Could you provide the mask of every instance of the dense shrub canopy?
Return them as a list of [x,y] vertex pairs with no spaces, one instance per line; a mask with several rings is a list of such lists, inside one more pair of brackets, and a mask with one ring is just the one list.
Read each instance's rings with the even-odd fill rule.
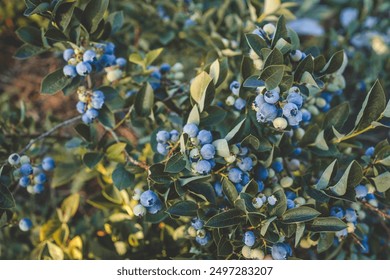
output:
[[[0,152],[0,245],[0,258],[8,259],[284,259],[389,259],[390,232],[390,146],[388,140],[390,109],[386,92],[389,88],[389,69],[390,65],[388,3],[381,1],[319,1],[190,1],[25,0],[25,8],[8,0],[1,9],[1,36],[7,39],[8,49],[18,46],[13,57],[23,62],[11,62],[1,81]],[[18,77],[23,80],[25,75],[39,76],[40,88],[33,84],[31,95],[19,91]],[[12,71],[19,74],[12,80]]]

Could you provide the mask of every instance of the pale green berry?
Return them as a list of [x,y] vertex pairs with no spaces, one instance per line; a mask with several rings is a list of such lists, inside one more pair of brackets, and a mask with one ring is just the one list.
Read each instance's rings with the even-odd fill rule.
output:
[[241,252],[244,258],[248,259],[250,258],[252,249],[248,246],[244,245],[242,248]]
[[252,204],[256,209],[260,209],[263,205],[263,200],[259,197],[255,197],[254,199],[253,197]]
[[30,158],[28,156],[24,155],[20,157],[20,163],[21,165],[25,164],[29,164],[30,162]]
[[293,184],[293,180],[292,178],[287,176],[288,177],[283,177],[280,181],[280,185],[284,188],[290,188]]
[[307,108],[310,113],[314,116],[316,116],[320,113],[317,107],[313,105],[309,105],[311,106],[307,106],[309,107]]
[[183,80],[184,78],[185,77],[183,72],[178,72],[174,74],[174,79],[177,80]]
[[272,168],[269,168],[268,170],[269,178],[273,178],[274,177],[276,173],[275,172]]
[[303,197],[298,197],[294,199],[295,205],[296,203],[296,207],[298,207],[303,205],[307,202],[306,201]]
[[139,201],[140,199],[140,197],[143,192],[143,190],[138,188],[136,188],[135,190],[134,188],[134,193],[132,197],[133,200]]
[[354,224],[350,222],[348,222],[347,225],[347,229],[348,233],[353,233],[354,232],[356,228]]
[[269,35],[275,34],[274,33],[276,29],[275,25],[271,23],[269,23],[263,26],[263,30]]
[[253,248],[250,252],[250,259],[261,260],[263,260],[265,256],[264,257],[264,252],[258,248],[254,249]]
[[225,157],[224,160],[228,163],[232,163],[236,160],[236,156],[234,155],[230,155],[232,156]]
[[232,96],[228,96],[230,97],[227,97],[225,101],[226,105],[231,106],[233,106],[235,102],[235,98]]
[[176,63],[172,66],[171,71],[176,72],[182,71],[184,68],[182,63],[178,62]]
[[286,119],[282,117],[279,117],[273,120],[273,125],[276,129],[280,130],[284,130],[288,125],[288,123]]
[[238,145],[231,145],[230,148],[230,152],[235,155],[239,154],[240,151],[238,147],[236,146]]
[[134,215],[138,217],[143,217],[146,213],[147,212],[145,207],[140,204],[139,204],[135,206],[134,205],[133,211]]
[[323,98],[319,97],[317,98],[316,99],[316,103],[317,107],[322,108],[326,106],[327,105],[327,101]]
[[222,38],[221,40],[225,48],[228,48],[229,46],[229,40],[225,38]]
[[196,229],[192,226],[190,226],[187,231],[187,232],[191,237],[195,238],[197,233]]
[[107,79],[109,82],[113,82],[120,79],[121,78],[123,74],[122,70],[118,69],[114,69],[116,70],[110,71],[107,73]]
[[300,127],[296,129],[294,134],[297,140],[301,140],[305,134],[305,130],[302,128]]

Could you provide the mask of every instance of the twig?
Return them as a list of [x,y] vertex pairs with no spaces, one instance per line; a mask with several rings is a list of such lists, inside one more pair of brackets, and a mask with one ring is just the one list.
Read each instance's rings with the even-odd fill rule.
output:
[[[126,155],[127,160],[133,164],[142,168],[146,170],[149,170],[149,166],[146,163],[142,162],[141,162],[133,158],[125,149],[124,151]],[[117,143],[120,143],[119,137],[113,129],[107,128],[105,126],[105,128],[112,136]]]
[[366,207],[372,211],[377,213],[380,216],[385,219],[389,219],[390,221],[390,215],[383,212],[377,208],[368,203],[369,202],[362,201],[361,203]]
[[63,127],[67,126],[76,122],[81,119],[81,115],[74,117],[63,122],[58,124],[51,129],[46,132],[42,134],[36,138],[30,141],[28,145],[23,148],[19,153],[21,155],[31,148],[31,146],[47,137],[53,133],[57,130]]

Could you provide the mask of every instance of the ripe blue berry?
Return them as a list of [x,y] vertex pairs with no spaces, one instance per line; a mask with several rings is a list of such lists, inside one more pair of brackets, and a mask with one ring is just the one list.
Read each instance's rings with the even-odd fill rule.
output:
[[155,204],[150,207],[147,208],[147,211],[151,214],[155,214],[161,210],[162,208],[162,202],[158,199]]
[[199,141],[200,145],[209,144],[212,142],[213,138],[211,132],[206,130],[200,130],[197,137]]
[[53,158],[49,157],[45,157],[42,161],[42,169],[45,171],[52,171],[55,167],[55,162]]
[[229,87],[232,93],[237,96],[239,95],[240,83],[237,81],[233,81],[230,85]]
[[196,240],[196,242],[202,246],[208,245],[206,244],[211,240],[211,236],[209,232],[208,232],[204,235],[206,236],[197,236],[195,240]]
[[160,143],[166,143],[170,138],[171,137],[170,133],[164,130],[159,131],[156,135],[156,140]]
[[19,227],[21,231],[25,231],[25,232],[30,230],[31,229],[33,225],[32,221],[28,218],[24,218],[19,221]]
[[63,68],[63,74],[67,77],[69,78],[73,78],[77,76],[77,74],[76,67],[72,65],[65,65]]
[[287,118],[288,122],[291,126],[295,126],[299,124],[302,120],[302,112],[300,111],[299,110],[296,104],[292,103],[287,103],[283,108],[283,115]]
[[351,208],[347,208],[349,209],[346,209],[345,218],[347,222],[349,222],[353,223],[357,221],[357,215],[355,210]]
[[197,162],[196,166],[196,170],[199,174],[204,175],[208,174],[211,170],[212,167],[209,161],[205,160],[201,160]]
[[255,177],[260,180],[263,181],[267,179],[269,175],[268,169],[262,166],[259,166],[256,171],[255,173]]
[[262,192],[264,190],[265,186],[263,181],[257,181],[258,187],[258,192]]
[[82,76],[86,76],[92,72],[92,65],[87,62],[79,62],[76,66],[76,70],[78,74],[78,75]]
[[119,59],[118,57],[115,61],[116,65],[117,65],[121,68],[125,67],[127,63],[126,59],[121,57]]
[[340,207],[339,206],[335,206],[330,209],[330,216],[336,217],[340,219],[342,219],[343,218],[345,214],[344,210]]
[[104,54],[114,54],[115,48],[115,44],[114,44],[110,42],[108,42],[105,46],[104,52],[106,53]]
[[197,136],[199,130],[197,125],[193,123],[188,123],[190,124],[186,124],[183,128],[183,132],[187,134],[188,134],[189,137],[193,138]]
[[277,117],[278,113],[277,109],[274,105],[266,103],[263,103],[259,108],[256,115],[258,121],[263,123],[267,122],[272,121]]
[[237,98],[234,103],[235,110],[236,109],[240,111],[244,109],[246,105],[246,100],[242,98]]
[[171,69],[171,68],[170,64],[166,63],[163,63],[160,67],[160,72],[162,73],[166,73],[170,71]]
[[156,193],[150,190],[146,190],[148,191],[143,192],[140,197],[140,201],[141,205],[142,205],[147,208],[152,206],[156,204],[159,199]]
[[80,101],[76,104],[76,108],[77,110],[80,114],[84,114],[86,111],[87,107],[86,103]]
[[233,183],[241,183],[243,175],[243,173],[240,169],[236,168],[233,168],[229,170],[228,177]]
[[88,118],[92,121],[96,119],[98,117],[99,113],[96,109],[88,109],[85,114]]
[[263,94],[258,94],[255,99],[254,101],[254,105],[257,107],[259,107],[263,104],[265,103],[264,96]]
[[365,152],[365,155],[371,157],[374,155],[375,148],[371,146],[372,147],[367,148]]
[[191,225],[197,230],[199,230],[203,228],[204,224],[204,222],[200,219],[196,217],[197,218],[193,218],[191,221]]
[[264,94],[264,98],[265,102],[269,103],[270,104],[274,104],[278,101],[280,97],[279,92],[280,94],[280,90],[277,86],[277,88],[271,90],[267,90]]
[[215,152],[215,147],[211,144],[206,144],[201,148],[200,152],[203,158],[204,159],[208,160],[214,158]]
[[33,188],[33,192],[36,194],[42,193],[44,189],[44,185],[42,184],[35,184]]
[[160,153],[162,155],[167,155],[168,153],[168,149],[169,145],[164,143],[157,143],[157,149],[158,153]]
[[105,67],[107,67],[111,66],[115,63],[116,57],[114,55],[108,54],[103,54],[98,61],[99,65],[104,68]]
[[275,260],[283,260],[287,259],[288,256],[292,256],[292,251],[290,245],[287,245],[289,244],[278,242],[280,243],[275,243],[272,247],[271,252],[272,258]]
[[63,59],[67,62],[72,58],[74,57],[74,50],[72,49],[66,49],[63,53]]
[[24,176],[20,178],[19,181],[19,185],[22,187],[27,187],[30,183],[31,182],[29,177],[28,176]]
[[295,204],[293,200],[289,199],[287,199],[287,209],[291,209],[295,207]]
[[92,62],[96,61],[96,55],[95,51],[91,50],[87,50],[83,55],[83,61],[86,62]]
[[216,181],[213,186],[214,186],[214,188],[215,192],[218,197],[222,197],[223,195],[222,184],[218,181]]
[[22,164],[20,168],[20,174],[23,176],[28,176],[32,174],[33,173],[33,169],[31,165],[28,163],[24,163],[26,164]]
[[235,187],[238,193],[241,193],[244,187],[245,186],[240,183],[236,183],[238,184],[235,184]]
[[177,142],[179,139],[179,132],[176,130],[171,130],[170,133],[170,140],[173,142]]
[[256,239],[255,235],[252,231],[249,231],[245,232],[244,236],[243,241],[246,246],[251,247],[255,244]]
[[298,108],[301,108],[303,103],[303,98],[301,94],[300,93],[292,92],[293,93],[289,93],[287,97],[287,102],[295,104]]
[[250,157],[246,157],[244,158],[240,161],[237,164],[237,165],[242,171],[246,172],[251,170],[253,166],[253,162],[251,158]]
[[356,197],[356,198],[361,199],[367,196],[368,192],[368,190],[366,186],[364,185],[359,185],[355,187]]
[[282,162],[278,161],[274,161],[276,162],[273,162],[271,166],[273,170],[277,173],[279,173],[283,171],[284,169]]
[[37,184],[42,184],[46,182],[47,178],[45,174],[44,173],[40,173],[35,176],[34,177],[34,182]]
[[312,116],[310,112],[311,111],[305,110],[307,109],[303,109],[301,110],[302,114],[302,121],[306,122],[310,121]]

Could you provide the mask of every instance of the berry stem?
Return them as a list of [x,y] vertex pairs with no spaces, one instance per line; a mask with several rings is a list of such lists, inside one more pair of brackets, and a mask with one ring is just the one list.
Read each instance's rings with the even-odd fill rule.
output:
[[375,212],[384,219],[389,219],[390,221],[390,215],[387,214],[383,212],[377,208],[368,203],[369,202],[362,201],[361,203],[367,208],[374,212]]

